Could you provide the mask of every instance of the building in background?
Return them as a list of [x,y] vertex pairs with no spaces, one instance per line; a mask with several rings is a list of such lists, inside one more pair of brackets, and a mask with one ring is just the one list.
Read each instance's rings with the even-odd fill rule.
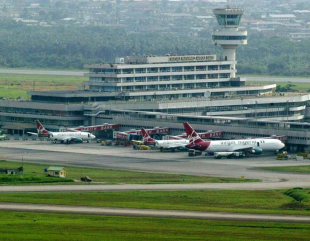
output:
[[304,122],[308,121],[310,116],[310,94],[282,93],[275,93],[276,84],[262,85],[246,85],[246,79],[237,76],[236,50],[238,46],[247,44],[247,31],[238,28],[244,11],[240,9],[225,8],[213,10],[220,28],[214,31],[212,37],[213,43],[223,48],[223,58],[215,55],[194,55],[140,56],[128,56],[117,58],[113,64],[95,64],[87,65],[89,81],[84,83],[84,88],[76,91],[53,91],[49,92],[35,91],[30,91],[31,101],[0,100],[0,127],[12,134],[23,134],[28,130],[36,128],[34,123],[38,118],[49,130],[63,130],[67,127],[98,125],[105,123],[119,124],[120,131],[127,130],[133,128],[163,126],[171,128],[172,133],[179,134],[183,132],[182,121],[189,121],[201,132],[209,130],[224,131],[224,138],[235,138],[260,137],[274,135],[284,135],[288,137],[288,144],[293,150],[310,148],[310,141],[309,124]]

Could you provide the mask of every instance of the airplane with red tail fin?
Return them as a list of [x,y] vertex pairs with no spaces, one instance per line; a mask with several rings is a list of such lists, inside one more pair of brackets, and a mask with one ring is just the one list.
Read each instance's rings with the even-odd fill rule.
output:
[[81,143],[84,141],[90,142],[89,141],[96,138],[94,135],[88,132],[74,131],[76,132],[51,132],[46,130],[39,120],[36,120],[37,129],[37,133],[28,132],[29,134],[38,136],[40,138],[47,138],[51,139],[52,142],[55,143],[58,141],[61,143],[66,143],[68,144],[73,142],[76,143]]
[[190,125],[189,123],[185,122],[183,123],[186,133],[190,139],[188,145],[186,145],[187,148],[192,149],[209,152],[209,153],[220,152],[232,152],[241,151],[248,154],[261,154],[265,151],[271,151],[275,152],[281,149],[285,146],[280,140],[275,139],[263,138],[252,139],[230,140],[203,141],[201,138]]
[[152,145],[153,144],[155,144],[155,139],[151,138],[148,133],[144,128],[141,129],[143,140],[144,143]]
[[143,128],[141,130],[143,138],[144,143],[149,144],[155,144],[156,148],[157,147],[162,151],[165,149],[169,149],[173,151],[177,149],[186,149],[186,147],[185,147],[189,142],[189,140],[187,139],[169,140],[156,140],[150,137],[147,131]]

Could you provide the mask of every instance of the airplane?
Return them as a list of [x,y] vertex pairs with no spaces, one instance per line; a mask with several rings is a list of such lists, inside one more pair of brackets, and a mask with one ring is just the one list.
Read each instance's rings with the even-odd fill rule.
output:
[[169,149],[173,151],[174,151],[177,149],[186,149],[185,145],[189,144],[189,140],[185,139],[171,140],[156,140],[150,137],[146,130],[143,127],[141,130],[143,138],[143,141],[144,143],[153,144],[157,147],[162,151],[165,149]]
[[203,141],[201,138],[190,125],[189,123],[185,122],[183,124],[187,134],[190,139],[190,143],[185,146],[189,149],[193,149],[203,151],[210,153],[219,152],[230,152],[241,151],[247,154],[254,154],[258,155],[263,153],[263,151],[277,151],[281,149],[285,146],[280,140],[275,139],[263,138],[252,139],[230,140]]
[[32,135],[36,135],[40,138],[44,137],[45,138],[50,138],[53,143],[57,143],[57,141],[68,144],[73,142],[76,143],[81,143],[84,141],[90,142],[89,141],[96,138],[94,135],[88,132],[75,131],[73,132],[50,132],[46,130],[39,120],[36,120],[37,129],[38,133],[26,132]]

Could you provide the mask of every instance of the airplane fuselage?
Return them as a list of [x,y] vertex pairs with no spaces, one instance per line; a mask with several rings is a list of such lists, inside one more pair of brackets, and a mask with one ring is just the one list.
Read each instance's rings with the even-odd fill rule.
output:
[[68,141],[73,140],[90,141],[90,140],[95,138],[95,136],[87,132],[50,132],[50,139],[53,141]]
[[280,141],[276,139],[245,139],[241,140],[230,140],[212,141],[208,141],[197,143],[192,147],[195,147],[195,149],[212,153],[217,152],[223,152],[241,150],[244,148],[251,148],[264,151],[276,151],[283,148],[284,144]]
[[174,148],[181,147],[185,146],[184,147],[188,144],[189,144],[189,140],[185,139],[182,139],[178,140],[156,140],[155,142],[155,146],[159,147],[160,148]]

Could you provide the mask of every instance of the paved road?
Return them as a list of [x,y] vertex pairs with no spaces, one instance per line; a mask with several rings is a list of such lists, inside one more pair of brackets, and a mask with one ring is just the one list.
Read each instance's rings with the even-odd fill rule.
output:
[[39,75],[50,75],[69,76],[84,76],[82,75],[86,72],[72,71],[64,71],[50,70],[52,71],[46,70],[24,70],[6,69],[0,69],[0,74],[20,74]]
[[310,78],[298,78],[290,77],[286,78],[276,77],[246,77],[247,81],[267,82],[295,82],[310,83]]
[[42,192],[92,192],[99,191],[103,192],[120,191],[137,191],[141,190],[148,191],[168,191],[177,190],[181,191],[202,190],[259,190],[282,189],[287,189],[297,187],[310,187],[310,183],[300,182],[292,182],[286,181],[288,182],[263,183],[259,182],[255,183],[209,183],[187,184],[130,184],[108,185],[45,185],[23,186],[0,186],[0,193]]
[[162,210],[140,209],[116,208],[95,207],[75,206],[53,205],[30,204],[8,203],[0,203],[0,210],[20,211],[35,212],[69,213],[78,214],[90,214],[94,215],[117,216],[125,216],[148,217],[175,218],[200,219],[230,220],[247,221],[261,221],[284,222],[297,222],[310,223],[310,216],[277,215],[256,214],[226,213],[207,212],[172,210]]

